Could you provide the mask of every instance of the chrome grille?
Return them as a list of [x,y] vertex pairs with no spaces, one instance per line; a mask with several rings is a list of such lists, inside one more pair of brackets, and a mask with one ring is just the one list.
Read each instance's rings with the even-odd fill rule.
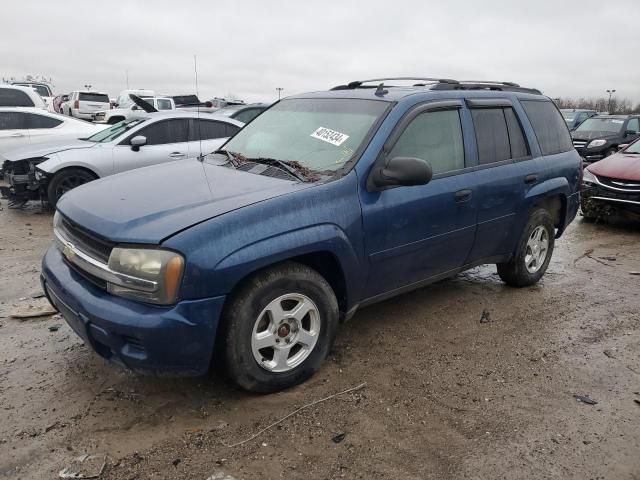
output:
[[98,239],[79,228],[63,217],[60,222],[60,227],[64,236],[79,249],[89,255],[107,264],[113,246],[111,243]]
[[584,140],[573,140],[573,144],[575,148],[583,148],[586,146],[588,142]]

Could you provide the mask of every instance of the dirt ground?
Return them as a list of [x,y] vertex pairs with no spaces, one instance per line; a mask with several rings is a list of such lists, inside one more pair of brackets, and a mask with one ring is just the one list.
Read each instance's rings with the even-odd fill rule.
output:
[[[640,271],[640,228],[585,223],[578,218],[559,242],[548,272],[538,286],[516,290],[503,285],[490,265],[362,310],[342,328],[333,352],[321,371],[307,383],[288,391],[270,396],[250,395],[237,390],[219,378],[173,379],[134,376],[105,362],[87,349],[58,316],[24,320],[9,318],[17,306],[40,305],[39,262],[50,241],[52,215],[35,205],[20,211],[8,210],[3,200],[0,213],[0,477],[14,479],[53,479],[83,453],[100,455],[81,464],[86,470],[99,469],[106,454],[106,464],[100,479],[323,479],[328,478],[401,479],[640,479],[640,276],[629,273]],[[230,447],[303,405],[366,382],[365,387],[309,407],[238,447]],[[588,396],[598,404],[579,402],[573,395]]]

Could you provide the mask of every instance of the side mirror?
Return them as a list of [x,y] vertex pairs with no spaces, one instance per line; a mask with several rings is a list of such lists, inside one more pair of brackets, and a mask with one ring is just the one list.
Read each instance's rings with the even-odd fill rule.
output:
[[65,102],[69,100],[69,97],[67,95],[63,95],[65,96],[62,96],[61,101]]
[[210,108],[214,107],[213,106],[213,103],[211,101],[207,101],[204,103],[205,107]]
[[629,146],[629,144],[625,143],[618,145],[617,150],[618,148],[618,152],[619,151],[623,150]]
[[374,190],[392,186],[406,186],[425,185],[432,179],[433,171],[428,161],[422,159],[409,157],[394,157],[388,161],[387,165],[380,168],[376,168],[372,173],[370,179],[370,183]]
[[130,142],[132,150],[135,151],[139,151],[141,146],[145,145],[147,141],[146,137],[141,135],[132,138]]
[[634,136],[638,134],[638,132],[631,130],[627,130],[625,133],[625,137]]
[[133,105],[131,108],[131,110],[139,110],[139,107],[137,105]]

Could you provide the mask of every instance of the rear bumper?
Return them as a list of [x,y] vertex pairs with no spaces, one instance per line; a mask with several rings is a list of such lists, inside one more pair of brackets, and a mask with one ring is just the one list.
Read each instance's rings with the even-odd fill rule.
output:
[[561,225],[556,234],[556,238],[560,237],[570,223],[576,218],[578,210],[580,206],[580,192],[576,192],[567,198],[566,210],[564,218],[564,223]]
[[185,300],[169,307],[159,307],[135,302],[109,294],[83,277],[66,262],[57,248],[53,245],[43,258],[41,282],[50,301],[61,313],[72,329],[97,353],[104,358],[123,367],[142,373],[196,376],[207,372],[211,363],[216,332],[225,297],[218,297],[195,300]]

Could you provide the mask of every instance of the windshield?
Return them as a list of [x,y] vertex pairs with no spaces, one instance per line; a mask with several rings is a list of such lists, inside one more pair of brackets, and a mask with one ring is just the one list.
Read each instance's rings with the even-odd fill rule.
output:
[[575,113],[577,112],[561,112],[563,117],[567,123],[572,123],[575,118],[577,114]]
[[103,143],[109,142],[119,137],[134,127],[147,120],[148,119],[131,119],[122,121],[85,139],[92,142]]
[[231,139],[224,147],[227,151],[239,154],[248,159],[255,158],[270,158],[283,161],[296,162],[307,169],[318,172],[339,170],[350,158],[359,147],[374,124],[387,108],[388,103],[374,100],[340,99],[289,99],[280,102],[259,116]]
[[589,118],[580,124],[580,126],[575,130],[578,132],[584,131],[588,131],[609,132],[616,133],[620,131],[625,120],[614,118]]
[[627,153],[640,154],[640,141],[636,141],[624,150],[624,153]]

